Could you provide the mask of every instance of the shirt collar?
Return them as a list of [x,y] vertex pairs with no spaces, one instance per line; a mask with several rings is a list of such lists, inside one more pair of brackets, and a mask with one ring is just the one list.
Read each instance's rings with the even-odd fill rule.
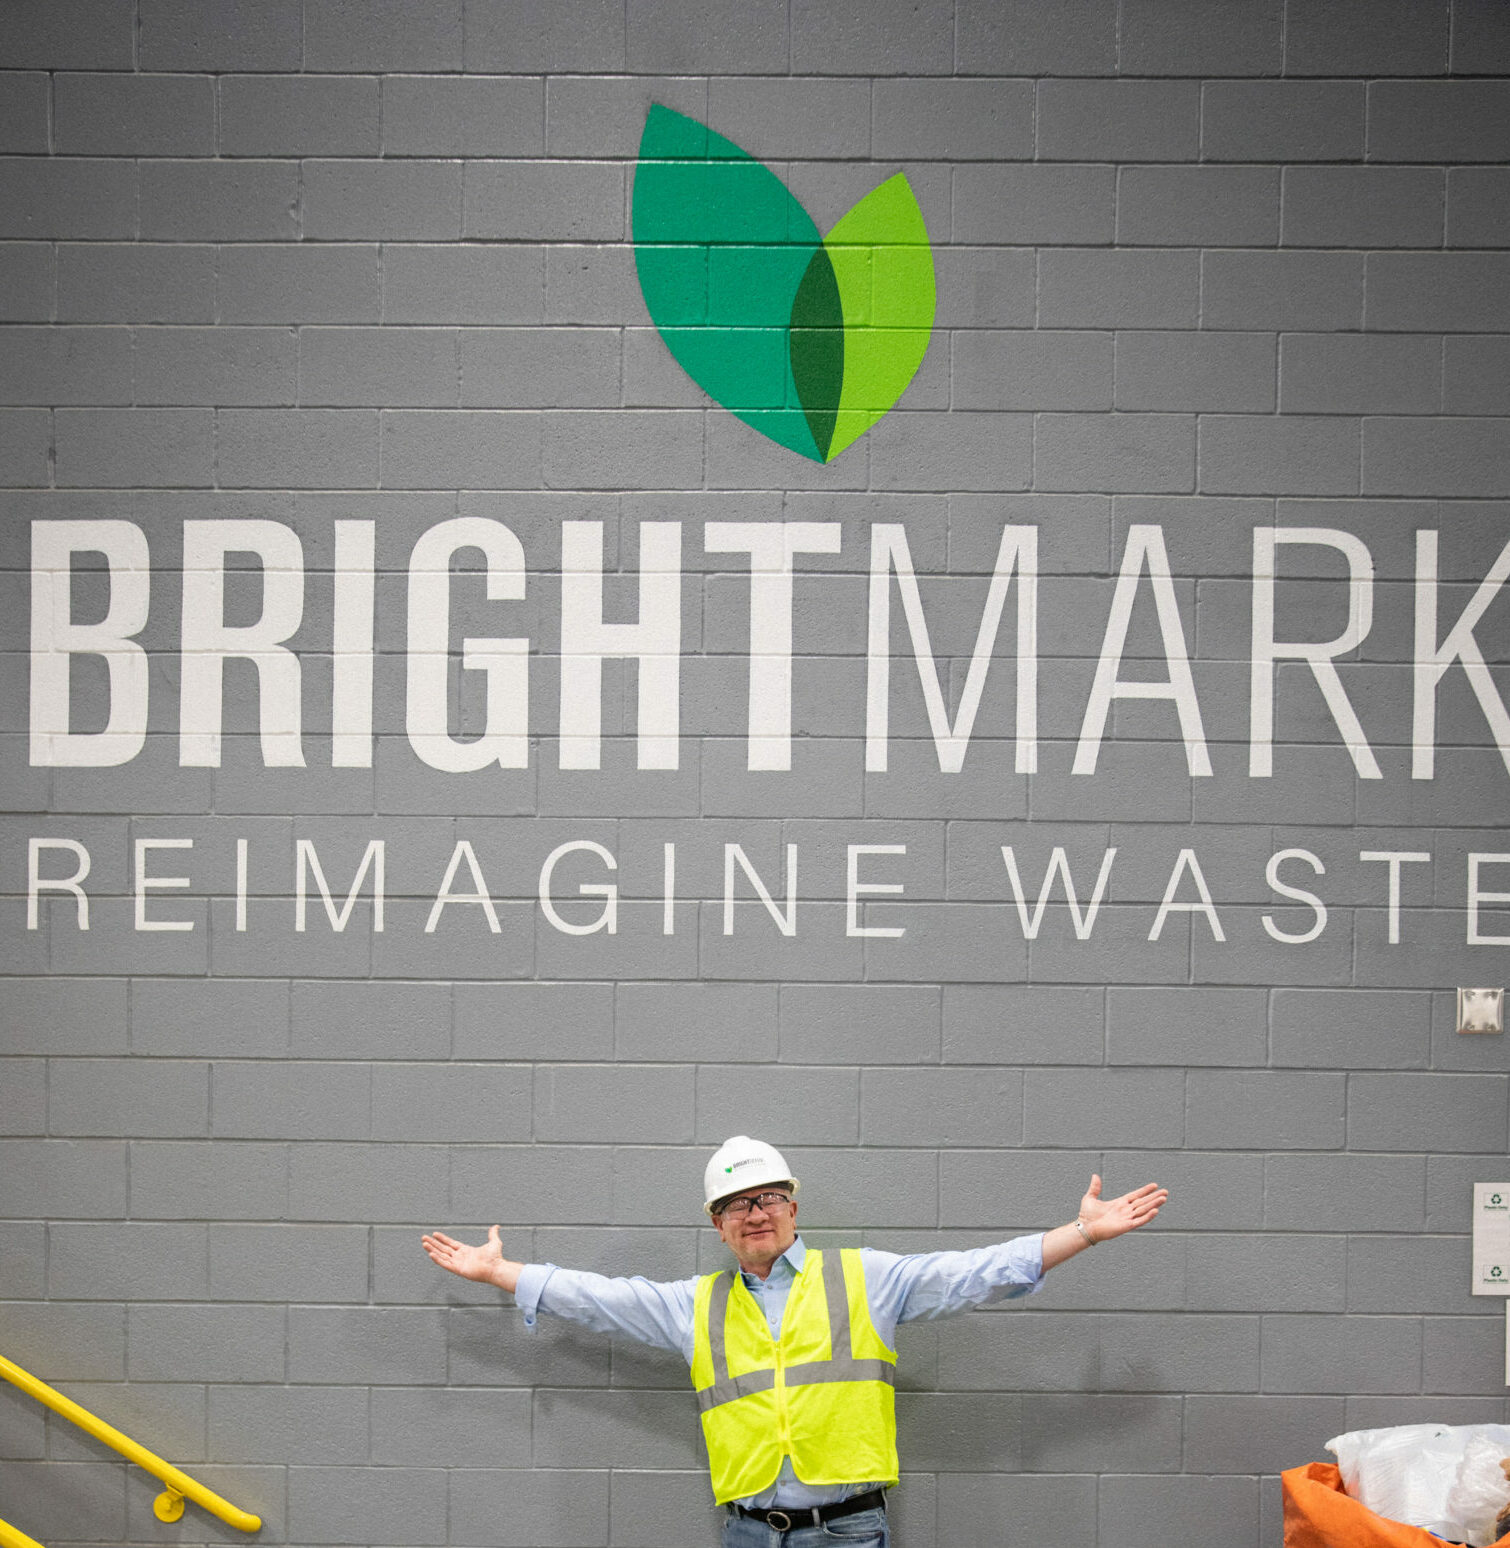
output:
[[[776,1260],[772,1267],[772,1274],[781,1273],[783,1278],[794,1278],[801,1273],[805,1260],[806,1248],[799,1234],[791,1246]],[[753,1289],[762,1283],[758,1278],[742,1270],[742,1276],[749,1287]]]

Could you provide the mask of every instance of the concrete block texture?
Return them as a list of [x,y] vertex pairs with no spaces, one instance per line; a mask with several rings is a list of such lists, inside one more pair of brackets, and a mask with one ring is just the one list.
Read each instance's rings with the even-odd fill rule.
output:
[[20,5],[7,12],[0,44],[9,68],[37,68],[93,70],[129,70],[132,66],[132,18],[108,0],[70,0],[62,5]]
[[891,76],[948,74],[951,68],[949,10],[937,3],[913,6],[890,0],[878,6],[861,5],[848,0],[833,9],[802,1],[791,15],[790,56],[792,71],[805,74],[865,74]]
[[1356,420],[1326,416],[1243,416],[1211,415],[1200,423],[1199,488],[1205,494],[1250,494],[1260,490],[1299,495],[1338,496],[1357,494],[1360,490],[1360,427]]
[[8,1135],[42,1135],[46,1128],[46,1102],[45,1062],[38,1060],[17,1061],[13,1067],[12,1079],[0,1101],[0,1131]]
[[[63,1299],[204,1300],[208,1288],[207,1228],[200,1224],[104,1223],[55,1224],[49,1232],[48,1293]],[[101,1262],[111,1263],[109,1276],[100,1273]]]
[[951,1474],[940,1478],[937,1512],[941,1541],[964,1541],[994,1530],[996,1522],[1011,1520],[1030,1532],[1064,1531],[1090,1541],[1094,1536],[1096,1505],[1094,1480],[1086,1478],[1013,1478],[1001,1475]]
[[1188,1316],[1182,1320],[1179,1344],[1171,1347],[1160,1326],[1161,1319],[1147,1316],[1109,1315],[1100,1319],[1101,1389],[1111,1391],[1244,1392],[1254,1390],[1260,1359],[1260,1318],[1250,1316]]
[[1128,80],[1108,81],[1060,80],[1043,81],[1038,90],[1037,152],[1041,159],[1076,161],[1182,161],[1195,159],[1200,137],[1200,93],[1196,83]]
[[1374,1394],[1418,1392],[1422,1379],[1422,1325],[1420,1317],[1325,1317],[1296,1314],[1263,1317],[1263,1391],[1320,1394]]
[[257,76],[228,76],[219,83],[220,151],[228,157],[375,156],[379,146],[379,85],[375,79],[334,76]]
[[[1294,6],[1287,18],[1284,61],[1287,74],[1304,75],[1366,74],[1371,75],[1428,75],[1440,73],[1447,65],[1449,15],[1447,7],[1431,7],[1424,15],[1406,0],[1389,0],[1375,7],[1360,0],[1345,0],[1338,4],[1306,4]],[[1367,39],[1359,36],[1360,28],[1368,31]]]
[[1370,100],[1370,155],[1376,159],[1406,162],[1450,160],[1465,162],[1502,162],[1510,145],[1506,123],[1506,82],[1502,80],[1379,82]]
[[217,72],[298,70],[303,62],[303,18],[300,0],[241,0],[217,14],[206,10],[190,0],[146,0],[140,9],[139,63],[143,69]]
[[283,1307],[214,1306],[134,1304],[128,1308],[127,1330],[128,1344],[127,1373],[131,1380],[221,1382],[282,1382],[286,1375],[286,1314]]
[[1370,330],[1407,332],[1420,331],[1462,332],[1505,331],[1508,307],[1502,282],[1510,255],[1500,252],[1384,253],[1369,257],[1367,324]]
[[1193,1071],[1188,1080],[1186,1129],[1188,1144],[1212,1148],[1322,1149],[1341,1145],[1343,1137],[1344,1077],[1338,1072],[1239,1072]]
[[958,241],[1021,244],[1077,244],[1098,245],[1110,239],[1115,223],[1115,169],[1099,165],[1047,165],[1039,163],[985,164],[959,166],[954,173],[953,232]]
[[971,74],[1098,76],[1113,73],[1116,59],[1116,20],[1087,0],[1064,0],[1045,6],[1022,3],[993,4],[983,0],[968,0],[956,10],[956,67]]
[[961,161],[1025,158],[1032,153],[1034,104],[1032,87],[1025,82],[885,80],[877,83],[872,92],[871,152],[877,157]]
[[463,0],[443,0],[422,17],[400,0],[380,0],[375,4],[354,5],[350,0],[315,0],[306,4],[304,42],[306,71],[387,72],[401,70],[428,71],[453,71],[461,68],[463,60]]
[[46,76],[39,72],[16,72],[0,84],[0,146],[7,154],[45,153],[48,146],[49,86]]
[[1255,81],[1223,80],[1206,82],[1202,96],[1202,153],[1206,159],[1220,161],[1348,161],[1360,159],[1364,148],[1366,88],[1360,81]]
[[445,1311],[439,1308],[295,1307],[288,1309],[288,1356],[290,1381],[320,1383],[351,1382],[379,1385],[407,1385],[442,1381],[446,1367]]
[[77,1540],[112,1541],[126,1539],[126,1506],[124,1469],[102,1462],[73,1462],[65,1463],[16,1461],[4,1463],[8,1511],[17,1518],[31,1523],[43,1518],[57,1523],[53,1531]]
[[1448,176],[1448,242],[1455,247],[1504,247],[1507,229],[1503,195],[1507,170],[1502,167],[1467,167],[1451,170]]
[[223,1223],[209,1227],[209,1295],[214,1300],[239,1301],[308,1300],[358,1302],[366,1299],[368,1288],[368,1230],[359,1226],[301,1226],[282,1223]]
[[365,323],[378,321],[381,314],[378,248],[361,244],[317,244],[289,246],[238,243],[220,249],[216,275],[217,321],[223,324]]
[[1116,369],[1115,405],[1118,409],[1256,412],[1271,412],[1275,405],[1275,340],[1268,334],[1125,331],[1116,335]]
[[[1363,492],[1418,493],[1428,482],[1450,494],[1469,496],[1500,488],[1510,448],[1504,419],[1432,419],[1407,428],[1400,420],[1383,418],[1368,422],[1364,439],[1362,484]],[[1386,440],[1392,430],[1399,432],[1393,441]]]
[[1294,333],[1282,337],[1279,376],[1280,404],[1285,413],[1433,414],[1441,410],[1443,397],[1443,341],[1414,335],[1337,335]]
[[320,240],[452,240],[461,234],[461,167],[454,162],[419,161],[314,160],[303,165],[301,203],[304,235]]
[[395,75],[382,80],[382,147],[385,154],[407,156],[501,156],[538,154],[543,148],[543,84],[535,79],[488,79]]
[[1124,167],[1118,189],[1118,241],[1129,246],[1206,245],[1224,243],[1252,247],[1273,246],[1279,231],[1279,178],[1272,167]]
[[1501,337],[1450,337],[1443,340],[1443,408],[1454,414],[1502,414],[1510,398],[1502,365],[1510,346]]
[[1200,313],[1201,265],[1199,254],[1174,247],[1151,251],[1113,249],[1078,252],[1072,249],[1048,249],[1039,252],[1038,324],[1047,327],[1140,328],[1193,328]]
[[295,236],[299,197],[299,169],[291,161],[163,160],[142,164],[140,183],[140,236],[161,241],[198,240],[235,242],[253,240],[292,240]]
[[77,402],[84,404],[112,404],[130,401],[130,328],[13,328],[14,352],[6,361],[2,392],[11,404]]
[[676,8],[648,0],[625,11],[625,62],[632,72],[719,73],[763,73],[781,68],[788,56],[784,15],[770,1],[749,7],[741,16],[708,14],[690,18]]
[[445,1543],[446,1473],[441,1469],[402,1467],[377,1469],[364,1466],[293,1466],[288,1469],[288,1514],[290,1539],[319,1544],[429,1545]]
[[610,1505],[610,1480],[622,1475],[601,1470],[573,1469],[526,1470],[457,1468],[450,1473],[448,1499],[453,1543],[466,1544],[558,1545],[562,1548],[581,1542],[607,1542]]
[[1329,248],[1436,247],[1443,240],[1444,176],[1439,171],[1413,168],[1344,166],[1340,167],[1291,167],[1285,172],[1282,197],[1281,240],[1284,246]]
[[1262,1066],[1266,1044],[1266,999],[1261,991],[1234,989],[1196,989],[1186,990],[1115,988],[1108,992],[1106,1006],[1108,1062],[1117,1064]]
[[236,1455],[250,1462],[269,1464],[360,1464],[366,1460],[368,1445],[368,1395],[359,1387],[212,1385],[207,1389],[207,1432],[209,1453],[216,1456]]
[[1480,0],[1460,0],[1454,8],[1454,19],[1457,25],[1458,36],[1450,57],[1451,68],[1458,71],[1479,71],[1504,73],[1510,42],[1503,15],[1492,5]]
[[1203,327],[1221,329],[1314,329],[1335,332],[1358,329],[1362,324],[1364,292],[1364,256],[1345,252],[1313,253],[1217,250],[1205,253],[1201,266],[1201,318]]
[[133,163],[125,159],[70,158],[62,161],[43,157],[0,156],[0,186],[4,212],[0,219],[0,237],[32,240],[77,239],[129,239],[134,235],[137,174]]
[[301,486],[312,488],[373,487],[378,477],[379,418],[375,410],[317,409],[226,409],[217,415],[217,478],[225,487],[273,488],[295,473]]
[[49,320],[53,312],[54,274],[54,249],[48,243],[0,241],[0,275],[4,282],[0,287],[0,320],[28,322]]
[[1174,1537],[1182,1541],[1192,1538],[1215,1516],[1223,1520],[1233,1543],[1258,1548],[1258,1479],[1187,1476],[1167,1482],[1156,1477],[1122,1476],[1101,1478],[1098,1490],[1098,1510],[1102,1519],[1115,1518],[1123,1523],[1122,1532],[1127,1545],[1148,1548]]
[[[1037,1295],[901,1330],[899,1543],[1278,1544],[1277,1479],[1347,1427],[1505,1418],[1502,1308],[1468,1292],[1471,1184],[1505,1175],[1510,1085],[1503,1038],[1459,1036],[1453,990],[1504,976],[1504,548],[1510,469],[1510,21],[1501,0],[399,0],[13,0],[0,8],[0,904],[0,1349],[262,1514],[268,1544],[620,1547],[716,1539],[696,1414],[679,1358],[544,1315],[532,1330],[497,1289],[444,1275],[419,1249],[426,1228],[603,1274],[677,1278],[729,1261],[698,1208],[707,1152],[740,1131],[769,1138],[797,1171],[808,1243],[913,1252],[971,1247],[1062,1225],[1097,1173],[1111,1196],[1154,1180],[1172,1192],[1155,1225],[1055,1268]],[[830,463],[796,455],[721,406],[741,386],[685,370],[642,292],[640,134],[656,104],[705,123],[782,182],[820,231],[900,172],[925,215],[937,310],[904,400]],[[14,1395],[0,1406],[4,1514],[47,1543],[153,1542],[152,1484]],[[370,871],[346,928],[294,929],[295,844],[315,846],[337,908],[370,840],[384,843],[382,929]],[[293,534],[303,563],[232,553],[224,582],[182,569],[189,522]],[[846,253],[846,321],[906,330],[887,247]],[[694,207],[680,240],[761,253],[777,211],[740,195]],[[596,759],[561,733],[592,718],[562,656],[603,652]],[[640,575],[650,521],[680,523],[681,578]],[[1263,729],[1268,538],[1274,537],[1272,737]],[[572,522],[602,524],[603,589],[571,548]],[[731,934],[723,931],[726,845],[738,843],[773,902],[736,868]],[[196,719],[221,723],[216,758],[187,740]],[[853,388],[877,335],[845,337]],[[181,865],[139,840],[193,840]],[[184,1542],[233,1536],[190,1514]]]
[[214,84],[208,77],[62,73],[54,81],[52,150],[69,155],[205,156],[213,154],[215,143]]
[[544,12],[506,0],[465,0],[465,67],[469,72],[502,73],[511,71],[620,72],[625,68],[625,17],[621,6],[600,0],[573,0]]

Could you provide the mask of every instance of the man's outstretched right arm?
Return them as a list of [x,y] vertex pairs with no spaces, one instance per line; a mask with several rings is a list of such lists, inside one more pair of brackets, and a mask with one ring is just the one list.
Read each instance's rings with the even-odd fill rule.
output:
[[487,1243],[479,1246],[468,1245],[438,1231],[422,1236],[421,1246],[430,1258],[441,1267],[465,1279],[492,1284],[509,1293],[515,1292],[523,1264],[505,1258],[502,1252],[499,1226],[495,1224],[489,1230]]
[[609,1276],[545,1264],[523,1264],[503,1257],[498,1225],[491,1227],[486,1244],[474,1247],[435,1231],[422,1237],[422,1247],[436,1264],[464,1278],[493,1285],[515,1295],[526,1326],[533,1326],[537,1310],[569,1320],[601,1333],[621,1334],[647,1344],[680,1353],[690,1363],[692,1355],[692,1324],[696,1279],[667,1282]]

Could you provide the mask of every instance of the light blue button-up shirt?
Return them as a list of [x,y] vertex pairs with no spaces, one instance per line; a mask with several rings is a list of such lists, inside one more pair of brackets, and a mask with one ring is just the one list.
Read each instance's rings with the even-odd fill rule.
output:
[[[1041,1233],[975,1249],[904,1255],[867,1248],[860,1249],[873,1325],[883,1342],[894,1348],[896,1327],[903,1322],[949,1316],[977,1306],[1037,1291],[1043,1277]],[[572,1320],[599,1332],[622,1335],[681,1354],[690,1367],[695,1335],[693,1315],[697,1278],[658,1283],[641,1277],[615,1278],[543,1264],[524,1265],[515,1294],[527,1326],[533,1326],[539,1312]],[[791,1287],[805,1260],[806,1249],[800,1235],[763,1280],[747,1272],[741,1277],[765,1315],[773,1337],[778,1337]],[[742,1503],[760,1507],[782,1506],[803,1509],[829,1503],[874,1485],[860,1480],[849,1486],[811,1486],[797,1479],[788,1456],[774,1484]]]

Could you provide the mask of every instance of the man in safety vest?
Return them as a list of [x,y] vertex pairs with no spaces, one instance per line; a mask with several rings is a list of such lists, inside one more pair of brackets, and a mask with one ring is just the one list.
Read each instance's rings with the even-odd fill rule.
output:
[[715,1153],[704,1172],[705,1208],[738,1267],[672,1283],[613,1277],[505,1259],[496,1224],[483,1246],[471,1246],[437,1232],[422,1237],[423,1248],[443,1269],[512,1292],[530,1326],[540,1311],[677,1352],[688,1361],[701,1416],[715,1498],[729,1510],[723,1533],[724,1548],[822,1548],[838,1536],[859,1548],[884,1548],[889,1541],[884,1492],[899,1476],[894,1405],[895,1331],[899,1322],[938,1317],[1037,1289],[1046,1271],[1089,1247],[1135,1230],[1157,1216],[1168,1192],[1151,1183],[1111,1201],[1101,1199],[1101,1179],[1094,1175],[1074,1221],[1043,1233],[977,1249],[903,1255],[871,1249],[808,1249],[796,1232],[798,1182],[777,1149],[758,1140],[736,1135]]

